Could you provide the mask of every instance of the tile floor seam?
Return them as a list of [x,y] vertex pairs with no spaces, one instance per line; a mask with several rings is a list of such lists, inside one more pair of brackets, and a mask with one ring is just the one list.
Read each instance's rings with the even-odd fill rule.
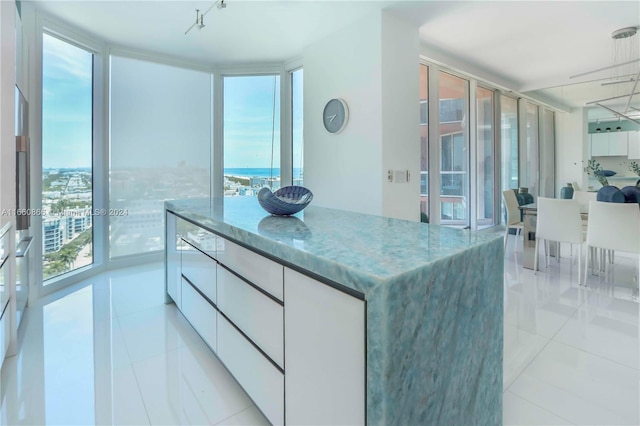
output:
[[149,414],[149,410],[147,407],[140,383],[134,367],[133,368],[133,363],[130,363],[130,367],[133,373],[137,388],[138,388],[138,393],[139,391],[141,401],[145,410],[145,415],[147,416],[147,420],[149,425],[152,425],[151,418]]
[[214,424],[212,426],[221,425],[228,420],[246,411],[252,409],[250,408],[256,407],[257,409],[257,407],[252,401],[252,404],[248,407],[247,407],[236,413]]
[[[577,424],[573,422],[556,413],[555,413],[544,407],[516,393],[511,391],[512,394],[517,397],[520,398],[525,401],[548,413],[565,421],[571,424],[575,425]],[[506,393],[505,391],[503,394]]]
[[[536,377],[532,377],[533,379],[545,384],[546,385],[553,388],[558,391],[566,393],[570,393],[573,397],[585,402],[586,404],[591,405],[596,402],[584,398],[578,394],[571,392],[559,387],[552,383],[541,379]],[[611,410],[606,406],[598,405],[600,408],[604,408],[605,411],[617,414],[620,417],[627,421],[631,419],[627,419],[625,415],[621,414],[618,412]],[[527,398],[515,391],[511,390],[512,393],[525,400],[533,404],[533,402],[527,399]],[[628,423],[622,423],[628,425],[636,425],[632,420]],[[563,417],[553,412],[551,412],[555,415],[559,417]],[[569,421],[570,423],[575,424],[573,421]]]
[[[551,342],[552,340],[556,343],[563,344],[583,352],[617,364],[626,367],[636,370],[640,371],[640,366],[634,367],[624,364],[616,360],[611,359],[607,357],[578,347],[555,338],[569,322],[572,318],[587,302],[585,301],[581,306],[576,309],[562,326],[558,330],[550,340]],[[542,352],[541,350],[538,354]]]
[[[583,300],[580,304],[576,306],[575,310],[568,316],[566,320],[557,330],[552,337],[543,336],[537,333],[531,333],[548,340],[546,342],[530,361],[511,382],[511,383],[503,393],[510,390],[513,385],[522,375],[529,367],[540,355],[549,344],[550,342],[554,340],[557,335],[568,323],[571,318],[580,308],[586,304],[587,300]],[[530,333],[532,332],[516,326],[518,329],[526,331]],[[503,349],[503,359],[504,357],[504,347]]]
[[[547,339],[547,341],[536,354],[526,365],[520,372],[511,382],[511,384],[506,388],[508,389],[503,390],[503,394],[506,392],[510,390],[510,389],[513,385],[527,369],[538,357],[551,341],[552,340],[543,336],[542,337],[546,339]],[[504,348],[503,350],[503,359],[504,357]]]
[[565,345],[584,353],[594,356],[606,361],[611,362],[623,367],[629,368],[636,371],[640,372],[640,367],[636,368],[622,363],[618,361],[611,359],[599,354],[594,353],[565,342],[557,340],[554,340],[554,343]]

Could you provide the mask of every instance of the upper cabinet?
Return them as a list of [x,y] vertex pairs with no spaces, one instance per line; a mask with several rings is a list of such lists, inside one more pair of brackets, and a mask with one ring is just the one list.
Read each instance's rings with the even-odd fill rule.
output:
[[628,156],[628,133],[638,133],[636,132],[606,132],[602,133],[594,133],[590,135],[591,145],[591,157],[602,156]]
[[632,131],[628,133],[628,159],[640,159],[640,131]]

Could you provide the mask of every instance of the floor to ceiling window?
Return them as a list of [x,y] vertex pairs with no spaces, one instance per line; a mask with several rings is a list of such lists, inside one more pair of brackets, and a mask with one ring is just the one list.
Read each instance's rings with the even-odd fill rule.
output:
[[43,253],[42,266],[44,285],[51,278],[93,264],[93,229],[92,225],[93,195],[93,170],[92,166],[93,118],[92,106],[93,92],[93,54],[81,48],[48,34],[44,32],[42,43],[42,201],[43,215],[42,219]]
[[439,128],[441,148],[440,193],[440,205],[441,223],[447,225],[464,226],[468,224],[469,198],[469,183],[468,166],[469,162],[468,145],[468,81],[444,72],[440,72],[439,81],[439,97],[440,113]]
[[303,107],[303,69],[298,69],[290,73],[291,81],[291,121],[292,143],[292,173],[294,185],[303,185],[304,179],[304,151],[303,128],[303,118],[304,114]]
[[419,91],[420,113],[420,145],[421,149],[420,164],[420,202],[421,222],[429,223],[429,201],[428,197],[429,193],[429,128],[428,123],[429,119],[428,110],[428,85],[429,79],[428,75],[429,71],[428,65],[420,64],[420,87]]
[[508,96],[502,95],[500,100],[501,106],[501,171],[502,191],[509,189],[518,189],[519,166],[518,155],[518,100]]
[[280,76],[275,75],[225,76],[223,81],[224,96],[224,196],[246,196],[255,195],[262,187],[267,186],[273,190],[280,188]]
[[477,87],[476,128],[476,172],[477,204],[476,208],[477,216],[477,228],[482,229],[494,225],[494,199],[495,195],[494,184],[495,159],[493,122],[494,122],[494,91],[481,87]]
[[158,251],[164,249],[164,201],[168,199],[207,197],[211,196],[212,133],[212,82],[211,73],[112,54],[111,58],[109,203],[109,245],[111,258]]

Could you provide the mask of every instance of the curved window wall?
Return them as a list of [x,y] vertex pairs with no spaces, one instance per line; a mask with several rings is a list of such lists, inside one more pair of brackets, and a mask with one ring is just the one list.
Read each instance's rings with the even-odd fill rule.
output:
[[207,197],[211,196],[212,128],[212,82],[210,73],[166,64],[113,55],[110,59],[110,155],[109,178],[109,246],[110,258],[160,251],[164,249],[164,201],[169,199]]

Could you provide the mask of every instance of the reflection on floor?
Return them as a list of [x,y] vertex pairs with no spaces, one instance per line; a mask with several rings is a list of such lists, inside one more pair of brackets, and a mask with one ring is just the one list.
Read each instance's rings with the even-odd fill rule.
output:
[[21,333],[20,351],[16,357],[8,358],[2,371],[2,399],[0,425],[39,424],[224,424],[228,425],[269,424],[222,365],[216,359],[173,305],[165,305],[163,295],[163,271],[161,263],[109,272],[90,279],[61,294],[41,300],[29,307]]
[[[0,424],[244,424],[269,424],[173,305],[163,304],[163,271],[160,263],[104,273],[30,306],[20,333],[21,342],[18,356],[7,359],[2,374],[2,398]],[[577,257],[564,257],[535,275],[521,266],[521,252],[514,253],[510,241],[505,262],[504,424],[640,424],[639,320],[638,284],[635,277],[638,259],[616,256],[616,265],[601,276],[589,276],[588,288],[577,285]]]
[[573,251],[573,257],[569,257],[569,247],[564,245],[559,263],[552,257],[548,268],[544,266],[544,256],[540,258],[541,269],[536,276],[532,270],[522,269],[522,249],[514,254],[510,239],[505,258],[504,375],[504,424],[549,425],[571,424],[586,425],[623,424],[640,425],[639,305],[637,273],[639,260],[616,253],[614,265],[607,265],[607,272],[595,276],[589,273],[587,287],[578,286],[577,247]]

